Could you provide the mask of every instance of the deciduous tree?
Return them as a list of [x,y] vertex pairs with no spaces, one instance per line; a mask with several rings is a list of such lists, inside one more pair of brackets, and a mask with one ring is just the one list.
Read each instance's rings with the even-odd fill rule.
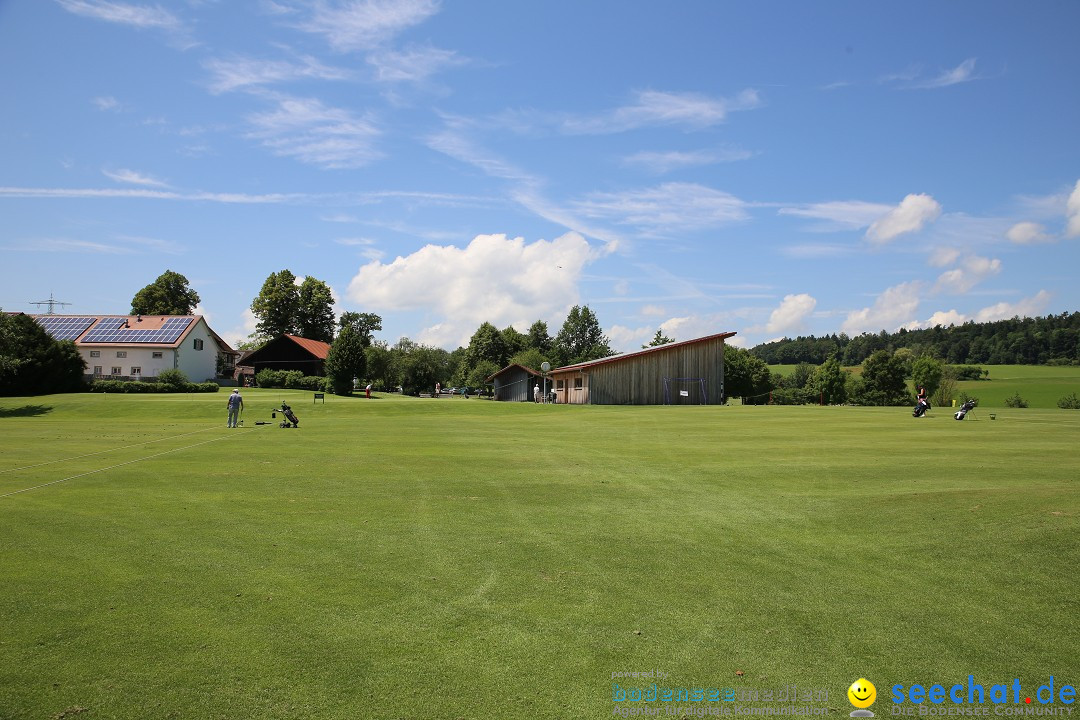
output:
[[167,270],[152,283],[139,290],[132,299],[131,314],[156,315],[191,315],[200,301],[198,293],[191,289],[185,276],[170,270]]

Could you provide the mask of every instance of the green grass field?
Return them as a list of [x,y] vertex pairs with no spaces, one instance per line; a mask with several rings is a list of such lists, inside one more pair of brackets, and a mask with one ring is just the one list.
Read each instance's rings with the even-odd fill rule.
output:
[[[1000,409],[1006,407],[1005,399],[1017,393],[1028,402],[1030,408],[1057,408],[1059,399],[1071,393],[1080,394],[1080,367],[1074,366],[1061,367],[1016,365],[981,365],[989,374],[987,380],[958,382],[958,392],[964,391],[979,398],[979,407]],[[795,371],[796,365],[770,365],[769,370],[786,377]],[[850,371],[857,372],[862,368],[845,368]]]
[[[915,421],[907,408],[781,407],[580,407],[387,397],[311,402],[311,392],[246,391],[245,428],[226,430],[225,395],[159,396],[74,395],[0,400],[0,718],[589,718],[613,715],[613,684],[646,686],[651,680],[613,679],[613,673],[661,670],[669,686],[826,691],[833,718],[851,712],[845,689],[860,676],[878,685],[877,716],[889,713],[888,688],[897,683],[1020,682],[1032,692],[1053,675],[1058,686],[1080,682],[1080,598],[1075,585],[1080,553],[1080,412],[1047,408],[979,410],[976,419],[957,423],[946,410]],[[300,429],[257,426],[283,398],[300,414]]]

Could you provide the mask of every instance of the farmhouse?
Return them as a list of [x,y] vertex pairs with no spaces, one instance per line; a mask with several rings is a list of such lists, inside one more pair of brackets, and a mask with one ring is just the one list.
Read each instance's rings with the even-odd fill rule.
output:
[[245,356],[243,360],[243,374],[255,377],[262,369],[285,370],[297,370],[308,376],[324,376],[324,365],[331,345],[327,343],[286,334],[268,342],[260,348]]
[[536,385],[543,386],[542,373],[519,364],[511,364],[486,378],[486,382],[493,384],[493,399],[504,401],[534,401],[534,389]]
[[72,340],[85,361],[91,378],[130,379],[154,378],[163,370],[178,369],[195,382],[232,376],[235,359],[240,355],[210,328],[202,316],[121,315],[65,316],[44,314],[31,316],[56,340]]
[[639,351],[557,368],[551,371],[550,376],[558,403],[643,405],[658,404],[722,404],[724,400],[724,341],[737,333],[727,332],[696,339],[662,345]]

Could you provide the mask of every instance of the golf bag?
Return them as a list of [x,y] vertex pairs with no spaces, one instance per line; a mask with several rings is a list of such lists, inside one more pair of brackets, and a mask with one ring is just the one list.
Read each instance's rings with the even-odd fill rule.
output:
[[918,404],[915,407],[912,412],[912,416],[918,418],[923,417],[928,410],[931,409],[928,400],[920,400]]
[[955,420],[963,420],[970,411],[976,406],[976,402],[973,400],[969,400],[962,404],[958,411],[954,415]]
[[295,414],[291,409],[291,407],[284,402],[281,403],[281,411],[285,419],[280,424],[280,428],[297,428],[299,421]]

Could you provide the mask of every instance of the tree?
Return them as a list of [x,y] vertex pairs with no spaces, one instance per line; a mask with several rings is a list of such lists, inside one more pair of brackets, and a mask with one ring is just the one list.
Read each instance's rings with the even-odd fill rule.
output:
[[922,355],[912,361],[911,366],[911,376],[916,387],[924,386],[929,396],[933,396],[938,391],[944,375],[944,363],[928,355]]
[[152,283],[139,290],[132,299],[131,314],[155,315],[191,315],[200,301],[199,294],[190,288],[186,277],[171,270],[167,270]]
[[550,355],[552,347],[553,340],[549,334],[547,324],[541,320],[537,320],[530,327],[527,333],[527,347],[534,348],[538,350],[546,356]]
[[508,359],[508,365],[513,364],[517,364],[535,370],[540,371],[542,364],[549,359],[536,348],[527,348]]
[[553,343],[553,354],[558,364],[563,366],[608,357],[614,354],[609,345],[609,339],[604,335],[596,316],[587,306],[573,306]]
[[496,369],[504,367],[509,354],[504,336],[492,323],[484,322],[473,335],[466,351],[464,375],[467,377],[480,362],[487,361],[496,365]]
[[297,334],[299,329],[297,322],[299,306],[299,292],[295,282],[296,278],[292,272],[287,269],[272,274],[266,279],[259,294],[253,301],[250,308],[258,321],[255,334],[264,340],[278,337],[287,334]]
[[392,352],[384,341],[375,341],[365,349],[367,379],[371,381],[375,386],[384,390],[391,390],[400,384],[400,378],[396,376]]
[[348,311],[342,313],[338,320],[339,327],[343,329],[347,326],[351,326],[361,337],[365,347],[371,347],[373,340],[373,332],[382,330],[382,319],[379,315],[371,313],[361,313]]
[[443,349],[416,344],[404,337],[399,343],[399,347],[408,349],[404,351],[400,359],[402,372],[402,385],[406,393],[415,394],[422,392],[432,392],[436,382],[440,382],[446,377],[449,353]]
[[501,331],[505,348],[505,354],[507,358],[521,351],[528,347],[528,336],[518,332],[513,326],[509,326]]
[[831,405],[840,404],[846,402],[846,381],[849,373],[843,370],[836,355],[832,355],[820,366],[813,372],[808,385],[823,403]]
[[329,286],[321,280],[307,276],[298,288],[296,326],[298,335],[305,338],[330,343],[334,338],[335,316],[332,308],[334,301]]
[[870,355],[863,364],[863,390],[859,401],[864,405],[886,406],[907,404],[912,401],[906,385],[903,360],[887,350],[879,350]]
[[675,341],[663,334],[661,329],[658,329],[653,339],[647,344],[642,346],[643,349],[669,344]]
[[339,395],[349,395],[352,391],[354,378],[364,378],[366,371],[366,355],[361,336],[350,326],[345,326],[331,345],[325,361],[325,368],[326,374],[333,386],[333,392]]
[[741,348],[730,346],[724,348],[724,373],[725,395],[729,397],[742,397],[751,401],[751,404],[765,404],[768,394],[775,386],[772,374],[762,359]]
[[0,339],[4,340],[0,346],[0,396],[19,396],[78,391],[83,387],[86,364],[72,341],[56,341],[30,316],[21,314],[12,316],[0,314]]

